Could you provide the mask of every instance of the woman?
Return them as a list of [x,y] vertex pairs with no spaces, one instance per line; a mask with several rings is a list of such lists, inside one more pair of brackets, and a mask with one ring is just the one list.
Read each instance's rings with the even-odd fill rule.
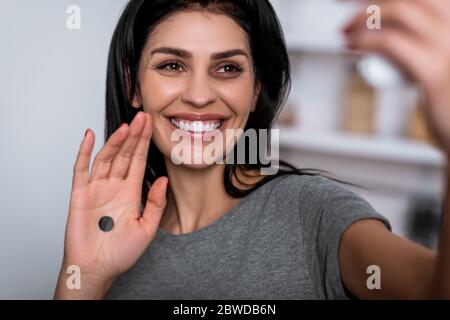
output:
[[[159,1],[131,0],[125,10],[112,39],[107,76],[106,143],[97,155],[90,173],[89,164],[94,143],[94,133],[87,129],[75,164],[63,262],[55,294],[56,299],[84,298],[137,299],[257,299],[273,298],[302,299],[389,298],[450,298],[450,246],[449,195],[447,190],[445,214],[439,251],[435,252],[391,233],[389,222],[360,197],[335,181],[306,170],[298,170],[289,166],[272,176],[261,175],[262,163],[250,164],[177,162],[172,151],[178,146],[173,132],[187,132],[189,144],[195,141],[208,145],[204,137],[211,131],[222,133],[227,129],[270,129],[289,90],[289,61],[278,20],[268,1],[163,0]],[[450,151],[450,48],[447,38],[450,33],[450,2],[441,0],[375,1],[382,9],[384,28],[378,32],[365,29],[365,13],[361,13],[346,29],[350,48],[378,52],[392,59],[423,86],[428,102],[427,114],[429,122],[447,155]],[[81,288],[73,290],[67,284],[69,267],[74,265],[81,271]],[[370,289],[367,272],[375,264],[381,272],[381,286]],[[235,141],[224,139],[224,152],[215,156],[222,159],[235,147]]]

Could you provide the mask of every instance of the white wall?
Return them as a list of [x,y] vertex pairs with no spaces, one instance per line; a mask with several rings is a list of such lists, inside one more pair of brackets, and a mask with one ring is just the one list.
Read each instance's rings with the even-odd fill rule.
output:
[[[64,231],[66,221],[73,162],[86,127],[92,128],[97,133],[96,153],[102,143],[104,122],[104,102],[106,63],[109,42],[116,22],[126,0],[39,0],[0,0],[0,149],[0,298],[5,299],[51,298],[62,256]],[[66,26],[67,15],[66,10],[69,5],[78,5],[81,10],[81,30],[69,31]]]

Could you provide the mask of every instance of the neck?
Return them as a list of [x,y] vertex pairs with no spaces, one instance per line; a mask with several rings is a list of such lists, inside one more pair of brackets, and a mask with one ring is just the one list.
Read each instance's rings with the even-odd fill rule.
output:
[[[166,166],[170,183],[167,198],[167,205],[164,213],[161,219],[160,227],[165,231],[172,234],[180,234],[193,232],[209,225],[225,214],[240,200],[231,196],[226,191],[224,185],[224,164],[218,164],[202,169],[194,169],[183,166],[178,166],[166,160]],[[241,181],[252,184],[263,178],[258,172],[251,172],[249,176],[244,176],[238,169],[237,173]],[[233,184],[242,189],[249,188],[241,184],[235,179],[233,179]]]
[[166,161],[166,165],[170,184],[167,197],[167,205],[164,213],[162,217],[160,227],[169,233],[174,234],[180,234],[193,232],[206,226],[213,222],[233,207],[240,200],[229,196],[224,187],[223,180],[223,174],[225,166],[217,164],[204,169],[194,169],[183,166],[179,166],[173,165],[170,161]]

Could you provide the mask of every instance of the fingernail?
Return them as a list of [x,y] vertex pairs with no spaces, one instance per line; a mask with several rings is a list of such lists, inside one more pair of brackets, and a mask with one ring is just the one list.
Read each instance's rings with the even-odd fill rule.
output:
[[84,136],[85,137],[86,137],[89,131],[89,129],[86,129]]
[[352,23],[348,23],[350,24],[343,25],[345,26],[341,29],[344,34],[348,34],[352,32],[354,29],[354,24]]

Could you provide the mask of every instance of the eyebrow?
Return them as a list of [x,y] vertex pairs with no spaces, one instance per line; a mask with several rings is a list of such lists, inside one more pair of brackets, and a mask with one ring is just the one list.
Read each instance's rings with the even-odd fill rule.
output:
[[[193,54],[189,51],[184,49],[171,47],[161,47],[155,49],[151,51],[150,55],[152,56],[159,53],[162,54],[170,54],[178,56],[182,58],[188,59],[192,58]],[[246,52],[240,49],[234,49],[222,52],[218,52],[211,54],[211,59],[213,60],[217,60],[224,59],[239,55],[242,55],[248,58],[248,56]]]

